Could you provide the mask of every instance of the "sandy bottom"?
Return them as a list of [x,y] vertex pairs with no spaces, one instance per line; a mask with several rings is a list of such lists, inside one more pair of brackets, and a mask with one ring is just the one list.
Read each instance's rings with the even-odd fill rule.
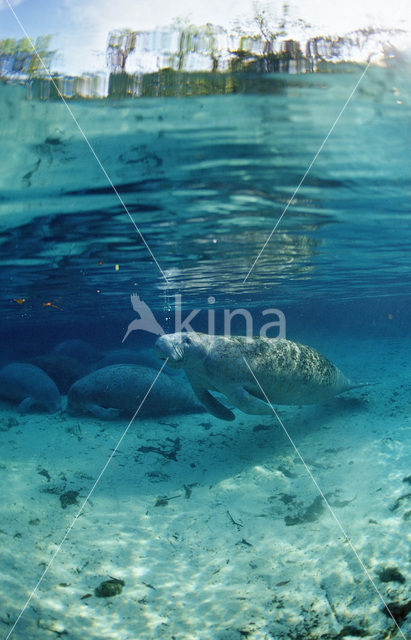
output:
[[[376,639],[411,637],[411,615],[399,621],[401,633],[385,614],[375,586],[388,603],[404,604],[409,601],[411,493],[410,400],[411,340],[346,341],[340,346],[325,344],[323,350],[353,378],[377,381],[370,389],[354,391],[319,407],[279,407],[278,413],[371,577],[373,586],[275,417],[252,417],[237,412],[236,422],[224,423],[207,414],[151,420],[135,420],[96,487],[10,637],[17,639],[121,639],[266,640],[368,637]],[[20,416],[13,407],[3,404],[0,409],[1,450],[0,467],[1,499],[0,546],[0,633],[5,638],[83,503],[127,425],[126,421],[102,422],[95,419],[37,415]],[[102,582],[115,578],[110,587],[122,592],[110,597],[97,597],[95,590]]]

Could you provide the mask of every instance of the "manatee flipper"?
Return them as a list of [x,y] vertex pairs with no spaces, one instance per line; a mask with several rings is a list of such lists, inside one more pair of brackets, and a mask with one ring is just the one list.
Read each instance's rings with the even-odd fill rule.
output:
[[203,388],[193,388],[194,391],[199,400],[205,407],[209,413],[220,419],[227,421],[233,421],[235,417],[234,413],[222,404],[205,389]]
[[232,388],[224,391],[227,398],[235,407],[247,414],[256,415],[265,415],[272,414],[272,410],[269,404],[263,400],[250,393],[243,387],[239,386],[238,388]]
[[25,414],[26,413],[30,410],[33,405],[33,401],[32,397],[29,396],[24,399],[18,406],[18,410],[21,414]]
[[191,376],[187,376],[195,394],[200,402],[207,410],[211,414],[220,419],[227,421],[233,421],[235,417],[234,413],[226,407],[208,392],[206,388],[195,382]]
[[87,408],[89,412],[96,417],[103,420],[112,420],[117,418],[120,414],[119,410],[114,408],[105,408],[99,405],[89,403],[91,404],[87,404]]

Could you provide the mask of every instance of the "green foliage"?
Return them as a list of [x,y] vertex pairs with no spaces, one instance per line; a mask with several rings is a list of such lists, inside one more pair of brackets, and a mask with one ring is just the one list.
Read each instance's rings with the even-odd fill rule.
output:
[[126,63],[129,56],[135,49],[138,32],[127,29],[123,29],[119,30],[116,30],[109,33],[107,48],[107,62],[111,73],[125,72]]
[[254,2],[254,15],[251,23],[247,25],[237,25],[236,31],[239,45],[236,50],[230,51],[229,70],[234,72],[241,71],[251,71],[259,73],[268,72],[288,72],[290,60],[296,61],[295,70],[299,71],[306,70],[299,42],[290,38],[283,40],[297,27],[301,32],[310,26],[303,20],[292,20],[289,16],[289,3],[283,3],[281,10],[281,15],[277,16],[273,13],[271,5]]
[[56,52],[49,49],[52,35],[40,36],[34,42],[34,48],[28,38],[17,39],[11,38],[0,39],[0,77],[7,78],[32,78],[47,75]]
[[[247,20],[238,21],[232,29],[228,30],[213,24],[196,25],[185,19],[176,18],[168,29],[161,32],[163,44],[168,42],[162,50],[156,49],[154,53],[165,62],[162,70],[169,69],[182,73],[208,71],[214,72],[289,73],[313,72],[319,70],[319,65],[340,63],[353,60],[358,53],[367,50],[383,52],[387,49],[387,38],[392,32],[385,29],[364,28],[342,36],[312,35],[312,27],[302,19],[292,17],[289,5],[286,1],[276,9],[270,0],[257,0],[253,5],[253,16]],[[118,76],[125,72],[127,58],[132,51],[147,51],[148,32],[137,32],[124,29],[109,33],[107,57],[111,73]],[[127,85],[126,93],[132,96],[134,92],[133,83],[127,79],[118,78],[110,84],[121,92],[120,84]],[[302,35],[305,42],[302,48],[299,41],[293,38],[293,34]],[[304,38],[309,28],[311,33]]]
[[218,43],[218,35],[224,33],[223,27],[209,23],[198,26],[178,18],[172,25],[172,29],[177,34],[178,46],[178,51],[169,54],[168,64],[178,71],[183,71],[190,54],[196,54],[211,59],[211,69],[213,72],[218,70],[221,52]]

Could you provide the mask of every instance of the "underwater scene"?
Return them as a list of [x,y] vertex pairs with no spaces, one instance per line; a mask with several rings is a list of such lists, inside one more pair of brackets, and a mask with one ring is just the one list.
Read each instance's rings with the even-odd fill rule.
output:
[[10,72],[12,56],[0,38],[0,484],[0,633],[5,640],[91,639],[124,640],[272,640],[403,639],[411,637],[410,553],[411,533],[411,209],[411,66],[405,57],[391,56],[385,64],[312,62],[311,49],[238,54],[234,65],[198,72],[176,67],[137,76],[115,67],[103,88],[81,96],[70,80]]

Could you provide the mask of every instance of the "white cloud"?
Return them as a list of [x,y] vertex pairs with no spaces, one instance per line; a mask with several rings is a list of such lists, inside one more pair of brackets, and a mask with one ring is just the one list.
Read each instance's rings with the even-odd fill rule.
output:
[[204,23],[208,21],[218,24],[222,22],[226,24],[240,14],[252,10],[252,0],[207,0],[206,2],[197,0],[178,0],[174,2],[163,0],[116,0],[113,4],[112,0],[100,0],[93,2],[85,2],[81,0],[65,0],[65,4],[70,10],[73,17],[80,23],[85,22],[92,25],[97,29],[103,27],[108,30],[118,28],[127,27],[135,29],[153,29],[157,27],[168,25],[177,17],[187,17],[198,23]]
[[411,16],[409,8],[409,0],[346,0],[342,2],[333,2],[322,0],[296,0],[295,6],[301,9],[301,13],[306,15],[306,19],[315,21],[320,27],[324,26],[331,29],[334,33],[347,31],[364,26],[378,26],[400,28],[410,28],[411,22]]

